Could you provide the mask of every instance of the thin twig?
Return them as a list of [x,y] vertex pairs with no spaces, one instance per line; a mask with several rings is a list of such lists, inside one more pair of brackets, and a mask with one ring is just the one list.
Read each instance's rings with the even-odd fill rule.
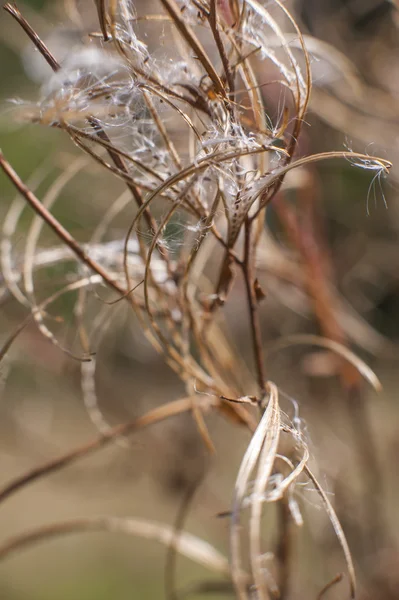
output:
[[328,590],[329,591],[333,586],[342,581],[343,577],[343,573],[338,573],[334,578],[325,585],[319,593],[317,597],[317,600],[322,600],[322,599]]
[[292,537],[293,533],[292,528],[293,523],[287,496],[285,493],[277,505],[277,509],[279,514],[279,537],[276,552],[276,558],[278,562],[278,586],[280,595],[278,600],[285,600],[288,598],[290,579],[291,558],[292,550]]
[[165,588],[165,595],[167,600],[178,600],[179,596],[176,590],[176,553],[179,543],[179,539],[183,531],[187,517],[196,493],[198,490],[203,480],[203,476],[201,476],[199,480],[194,481],[185,491],[178,511],[176,517],[173,529],[173,535],[167,549],[164,574]]
[[192,398],[183,398],[161,406],[150,411],[141,417],[127,423],[121,424],[111,428],[106,432],[86,443],[60,456],[32,469],[3,486],[0,490],[0,503],[30,483],[59,470],[96,451],[108,445],[117,438],[129,435],[138,430],[168,418],[175,416],[192,408]]
[[7,12],[16,20],[28,36],[50,66],[56,73],[61,67],[56,59],[38,35],[23,16],[17,7],[16,4],[6,3],[3,8]]
[[57,236],[62,241],[68,246],[81,262],[85,264],[91,270],[100,275],[106,284],[120,295],[125,296],[129,290],[127,290],[111,277],[104,268],[95,261],[89,257],[84,249],[50,212],[49,213],[36,196],[29,190],[9,163],[0,150],[0,166],[4,172],[35,212],[44,220]]
[[263,395],[265,394],[265,382],[263,349],[260,323],[255,288],[255,279],[253,275],[253,258],[251,255],[251,222],[247,219],[245,223],[245,235],[244,258],[243,267],[242,267],[248,302],[254,356],[257,372],[257,378],[259,387]]
[[234,76],[231,67],[229,59],[227,56],[222,39],[220,33],[218,22],[216,7],[216,0],[210,0],[209,22],[219,53],[223,66],[227,83],[229,88],[229,94],[232,100],[234,100]]

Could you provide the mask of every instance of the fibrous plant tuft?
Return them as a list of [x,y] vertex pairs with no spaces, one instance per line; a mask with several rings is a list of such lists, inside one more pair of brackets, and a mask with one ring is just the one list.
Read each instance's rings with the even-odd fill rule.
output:
[[[130,519],[95,518],[53,525],[7,541],[0,548],[0,556],[48,536],[93,529],[118,530],[157,539],[228,578],[239,598],[286,597],[288,551],[281,542],[279,552],[262,544],[262,514],[271,505],[278,507],[282,541],[291,526],[300,527],[303,521],[299,491],[305,483],[314,485],[330,518],[346,561],[351,595],[355,592],[354,568],[346,539],[329,499],[310,468],[308,446],[296,416],[291,418],[282,410],[277,386],[268,379],[260,315],[267,290],[259,284],[259,257],[265,250],[265,216],[270,204],[277,203],[286,175],[321,160],[347,158],[380,175],[389,171],[389,161],[348,151],[304,156],[299,146],[311,92],[311,61],[298,25],[282,1],[160,0],[158,13],[150,13],[126,0],[96,0],[98,24],[60,64],[13,3],[4,7],[19,23],[53,71],[36,104],[17,105],[20,118],[63,131],[82,152],[55,180],[41,200],[25,185],[1,153],[0,165],[22,196],[12,204],[3,226],[2,271],[8,290],[27,310],[47,339],[81,361],[82,393],[90,417],[99,429],[99,438],[8,483],[0,492],[3,500],[30,482],[153,423],[190,411],[208,451],[213,454],[216,445],[207,427],[206,416],[215,411],[232,423],[250,429],[251,439],[240,464],[227,516],[230,524],[230,562],[203,541],[160,524]],[[157,407],[133,421],[112,428],[99,408],[96,395],[96,350],[102,333],[109,325],[111,307],[120,302],[127,303],[136,316],[144,335],[184,383],[185,397]],[[78,242],[51,211],[62,189],[93,162],[104,181],[114,178],[126,187],[118,197],[110,196],[107,210],[84,242]],[[52,304],[68,293],[76,299],[71,310],[78,335],[73,347],[64,347],[48,314]],[[51,295],[43,298],[35,280],[42,267],[63,262],[68,264],[68,281]],[[324,332],[329,337],[298,342],[324,345],[377,386],[366,366],[347,349],[342,340]],[[241,353],[232,341],[234,332],[225,308],[238,294],[245,309],[239,316],[246,324],[247,346]],[[36,212],[26,236],[25,252],[14,258],[12,240],[26,203]],[[38,240],[46,224],[58,236],[58,244],[51,248],[41,248]],[[121,214],[125,215],[126,230],[110,240],[111,224]],[[101,310],[93,316],[92,299],[103,302]],[[22,328],[5,344],[3,355]]]

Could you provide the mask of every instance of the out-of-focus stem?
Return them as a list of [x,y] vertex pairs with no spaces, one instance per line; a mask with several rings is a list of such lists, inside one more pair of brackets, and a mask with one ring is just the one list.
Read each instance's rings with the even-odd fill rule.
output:
[[284,600],[288,597],[290,578],[290,562],[292,550],[292,520],[287,497],[285,494],[277,505],[278,512],[279,534],[278,542],[276,550],[276,558],[278,565],[278,587],[280,593],[279,600]]
[[251,242],[251,228],[252,224],[248,218],[245,223],[245,241],[244,252],[243,273],[247,296],[249,310],[253,349],[257,375],[258,384],[262,394],[266,393],[265,387],[264,358],[262,342],[261,329],[255,289],[255,280],[253,272],[253,254]]
[[[299,252],[304,262],[307,289],[314,308],[315,315],[323,334],[330,339],[348,346],[347,336],[337,320],[334,307],[333,269],[327,246],[323,243],[321,232],[323,228],[316,211],[317,195],[314,179],[309,172],[309,184],[297,190],[301,209],[300,216],[280,196],[277,200],[275,208],[292,242]],[[339,366],[338,375],[345,393],[345,409],[352,423],[353,442],[364,485],[363,497],[365,513],[365,530],[368,547],[367,551],[373,552],[386,536],[378,497],[382,488],[382,480],[375,445],[373,441],[372,428],[367,415],[367,411],[362,394],[362,376],[354,366],[343,360]]]

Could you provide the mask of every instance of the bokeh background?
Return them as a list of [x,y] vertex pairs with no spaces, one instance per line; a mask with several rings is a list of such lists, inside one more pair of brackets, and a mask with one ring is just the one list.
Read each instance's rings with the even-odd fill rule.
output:
[[[269,356],[267,375],[283,389],[288,412],[298,406],[319,474],[333,500],[352,548],[361,584],[360,598],[399,598],[398,431],[399,254],[398,249],[399,218],[397,158],[399,154],[399,105],[398,16],[396,4],[387,1],[299,0],[291,5],[304,31],[342,52],[336,62],[329,48],[312,63],[314,84],[311,107],[301,143],[304,154],[348,147],[385,158],[395,163],[389,180],[373,179],[376,172],[354,168],[348,161],[326,163],[305,173],[316,206],[318,239],[332,267],[332,284],[341,302],[336,309],[353,348],[375,371],[385,388],[379,396],[365,388],[361,407],[349,407],[338,381],[334,360],[329,353],[301,348],[288,349]],[[199,477],[203,481],[193,501],[186,528],[228,553],[228,522],[216,515],[228,510],[236,472],[249,435],[214,418],[209,424],[218,452],[211,460],[189,416],[161,424],[134,437],[128,447],[113,446],[29,487],[0,506],[1,536],[5,538],[41,524],[88,515],[136,516],[173,524],[186,492]],[[79,364],[46,341],[34,326],[27,326],[0,367],[0,471],[3,482],[97,434],[82,404]],[[47,599],[114,600],[156,598],[163,596],[165,548],[152,542],[116,534],[90,533],[54,540],[22,552],[0,563],[0,597],[8,600]],[[59,173],[78,152],[60,132],[19,121],[14,99],[35,100],[50,71],[15,22],[3,11],[0,15],[0,148],[24,180],[48,163]],[[182,385],[145,341],[127,309],[119,303],[112,310],[112,320],[99,339],[97,383],[101,409],[111,424],[122,422],[176,397]],[[335,538],[314,494],[303,492],[305,525],[297,537],[289,598],[315,598],[323,585],[345,567]],[[268,295],[261,315],[267,344],[283,335],[320,332],[311,304],[304,291],[272,267],[273,258],[266,257],[259,276]],[[115,182],[91,164],[62,191],[54,213],[76,238],[83,241],[109,205],[110,190],[115,194]],[[18,6],[61,61],[82,35],[73,2],[30,0]],[[27,313],[2,291],[0,321],[3,341]],[[266,220],[276,245],[295,252],[278,208],[271,206]],[[197,581],[212,579],[212,574],[181,557],[178,566],[179,587],[186,590]],[[240,312],[240,287],[229,310],[236,343],[245,348],[247,324]],[[74,339],[73,323],[68,321],[68,299],[56,307],[65,320],[56,327],[66,347]],[[0,176],[0,213],[2,220],[15,194],[4,176]],[[43,286],[64,281],[65,273],[61,267],[42,270]],[[17,255],[29,220],[26,214],[14,239]],[[357,85],[351,87],[342,66],[343,55],[350,63]],[[89,20],[95,17],[91,1],[77,3]],[[39,197],[51,177],[50,173],[37,188]],[[327,596],[343,598],[343,587]],[[112,226],[124,232],[123,219]],[[267,524],[273,537],[273,514]],[[202,597],[220,597],[212,592]]]

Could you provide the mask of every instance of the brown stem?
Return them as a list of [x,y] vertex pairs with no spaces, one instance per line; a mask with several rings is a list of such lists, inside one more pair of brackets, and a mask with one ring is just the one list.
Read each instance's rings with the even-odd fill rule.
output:
[[174,533],[170,543],[168,546],[165,562],[164,583],[165,581],[165,592],[166,600],[178,600],[179,596],[176,587],[176,562],[177,554],[176,549],[178,546],[180,536],[183,529],[196,493],[203,480],[203,475],[199,479],[190,484],[184,492],[183,497],[176,516],[174,526]]
[[103,34],[104,41],[108,41],[109,40],[109,36],[107,30],[107,20],[106,15],[105,0],[95,0],[96,8],[97,8],[98,18],[100,25],[102,34]]
[[0,151],[0,166],[16,188],[23,196],[32,208],[50,227],[54,232],[71,250],[78,258],[81,261],[93,271],[102,277],[105,283],[121,295],[126,295],[127,290],[112,278],[102,266],[88,256],[85,251],[73,237],[59,222],[43,205],[40,201],[27,187]]
[[208,17],[210,26],[223,66],[227,83],[228,83],[230,95],[230,98],[233,99],[234,89],[234,77],[232,73],[230,63],[225,50],[218,25],[217,18],[216,4],[216,0],[210,0],[209,17]]
[[247,297],[250,317],[250,321],[252,336],[253,349],[259,387],[264,395],[266,392],[265,385],[264,362],[263,349],[261,331],[255,288],[255,279],[253,275],[253,253],[251,245],[251,221],[247,218],[245,224],[245,239],[243,269],[244,280],[246,288]]
[[317,600],[322,600],[322,599],[325,595],[333,586],[342,581],[343,577],[343,573],[338,573],[334,578],[325,585],[319,593],[317,597]]
[[279,539],[276,551],[276,557],[278,564],[278,586],[280,594],[279,600],[287,600],[289,589],[290,562],[292,547],[292,519],[286,495],[285,494],[279,503],[278,501],[277,509],[279,513],[279,524],[280,528],[279,533]]
[[129,435],[141,428],[146,427],[154,423],[179,414],[192,409],[192,398],[188,397],[174,401],[156,408],[133,421],[115,426],[111,428],[105,433],[63,455],[32,469],[20,476],[7,483],[0,491],[0,503],[28,484],[42,477],[57,471],[98,450],[108,445],[114,440],[119,437]]
[[25,32],[50,66],[53,71],[57,72],[61,67],[56,59],[34,30],[22,15],[17,6],[10,3],[6,3],[3,8],[7,12],[15,19]]

